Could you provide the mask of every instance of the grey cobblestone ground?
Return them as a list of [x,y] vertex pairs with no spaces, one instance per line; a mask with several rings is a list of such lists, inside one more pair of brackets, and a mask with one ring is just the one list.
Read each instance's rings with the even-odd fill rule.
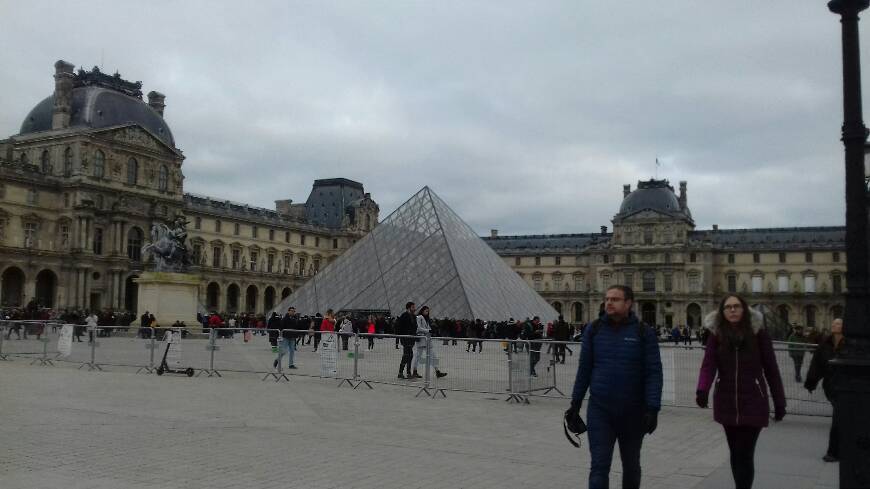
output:
[[[334,380],[294,376],[289,383],[260,382],[257,376],[242,373],[220,379],[141,375],[117,368],[107,373],[29,366],[25,358],[15,356],[13,362],[0,362],[0,488],[132,488],[466,488],[585,487],[589,456],[585,444],[580,451],[568,445],[561,432],[560,417],[565,401],[535,398],[530,405],[507,404],[500,395],[449,393],[449,399],[414,399],[414,389],[379,384],[374,391],[337,388]],[[645,441],[643,456],[644,488],[726,488],[731,486],[724,437],[707,410],[668,407],[662,412],[659,430]],[[829,419],[792,416],[762,433],[757,460],[757,487],[835,488],[837,466],[821,462]],[[619,457],[614,462],[613,487],[619,487]]]

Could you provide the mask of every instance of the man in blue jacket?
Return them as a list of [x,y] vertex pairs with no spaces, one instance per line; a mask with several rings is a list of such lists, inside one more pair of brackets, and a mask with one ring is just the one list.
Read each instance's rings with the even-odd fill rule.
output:
[[639,488],[641,479],[640,454],[644,434],[653,434],[656,428],[663,382],[660,352],[653,328],[642,324],[632,310],[634,296],[630,287],[617,285],[606,290],[605,315],[586,327],[582,339],[580,360],[568,416],[578,416],[586,391],[591,391],[587,411],[588,436],[591,459],[589,489],[608,488],[614,445],[618,440],[623,468],[622,488]]

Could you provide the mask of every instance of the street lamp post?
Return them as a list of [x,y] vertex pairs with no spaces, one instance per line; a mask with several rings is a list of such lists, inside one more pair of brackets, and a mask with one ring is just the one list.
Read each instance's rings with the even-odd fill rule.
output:
[[842,42],[844,122],[842,128],[842,138],[845,148],[847,280],[846,308],[844,320],[844,333],[848,343],[839,358],[833,362],[837,377],[837,410],[840,444],[840,488],[870,487],[870,390],[870,290],[868,280],[870,272],[870,246],[868,242],[868,198],[865,180],[864,149],[868,134],[862,118],[861,83],[859,45],[858,14],[870,6],[870,0],[831,0],[827,5],[832,12],[841,16]]

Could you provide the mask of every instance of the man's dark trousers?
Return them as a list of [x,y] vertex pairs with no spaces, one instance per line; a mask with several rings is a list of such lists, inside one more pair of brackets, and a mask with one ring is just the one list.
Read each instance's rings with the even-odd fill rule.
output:
[[622,488],[640,488],[641,475],[640,456],[645,427],[643,420],[644,412],[642,406],[629,409],[608,409],[590,399],[587,410],[587,421],[591,458],[591,465],[589,484],[589,489],[607,489],[609,485],[609,475],[615,442],[618,441],[623,468]]

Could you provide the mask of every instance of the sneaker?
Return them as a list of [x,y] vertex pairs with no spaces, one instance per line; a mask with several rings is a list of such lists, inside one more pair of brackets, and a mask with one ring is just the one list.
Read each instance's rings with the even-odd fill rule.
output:
[[417,379],[422,378],[422,376],[420,376],[416,371],[410,376],[409,377]]
[[827,462],[837,462],[839,458],[831,454],[826,454],[823,458],[824,461]]
[[405,377],[401,372],[399,373],[397,378],[400,379],[405,379]]
[[436,377],[439,378],[445,377],[447,374],[447,373],[439,371],[436,371]]
[[537,377],[537,374],[534,372],[533,371],[530,375],[533,377]]
[[288,365],[288,369],[296,369],[298,368],[294,365],[290,365],[289,367]]

